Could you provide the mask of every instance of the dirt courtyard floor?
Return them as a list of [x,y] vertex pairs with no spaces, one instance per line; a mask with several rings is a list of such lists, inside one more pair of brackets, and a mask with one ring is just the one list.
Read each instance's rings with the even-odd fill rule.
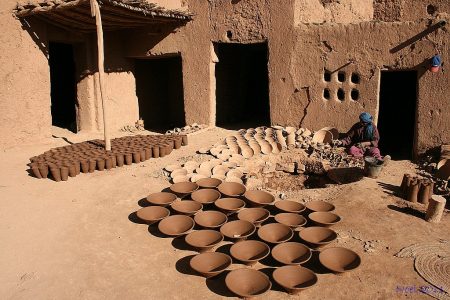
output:
[[[182,239],[162,238],[146,225],[133,223],[129,216],[141,207],[139,201],[152,192],[158,192],[170,185],[161,169],[167,165],[194,154],[201,147],[210,146],[231,132],[217,127],[189,136],[189,145],[173,152],[168,156],[93,174],[82,174],[65,182],[55,182],[51,180],[39,180],[28,175],[26,170],[29,157],[39,154],[53,147],[67,145],[66,141],[60,138],[53,138],[38,145],[19,147],[5,150],[0,156],[0,270],[0,299],[215,299],[234,297],[224,286],[224,275],[206,280],[190,271],[188,261],[196,252],[184,250]],[[404,173],[414,171],[414,165],[407,161],[392,161],[382,172],[378,179],[365,178],[355,183],[286,193],[288,199],[302,202],[313,199],[328,200],[336,206],[336,212],[344,220],[333,228],[340,237],[332,245],[341,245],[354,250],[363,257],[361,268],[340,277],[317,268],[319,283],[295,297],[287,295],[276,285],[260,299],[286,299],[293,298],[318,299],[364,299],[431,298],[412,289],[405,291],[405,287],[431,286],[415,272],[412,258],[399,258],[394,256],[399,250],[414,243],[450,240],[450,219],[448,210],[440,224],[430,224],[421,219],[421,212],[405,208],[405,201],[394,195]],[[258,263],[254,268],[270,270],[270,266]],[[76,142],[83,140],[82,135],[67,138]],[[243,265],[232,264],[233,269]]]

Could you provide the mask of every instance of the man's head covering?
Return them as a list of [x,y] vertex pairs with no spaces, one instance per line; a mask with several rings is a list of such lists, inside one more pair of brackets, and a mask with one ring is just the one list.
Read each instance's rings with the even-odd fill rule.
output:
[[359,118],[362,123],[364,123],[365,129],[364,134],[364,138],[370,141],[372,140],[373,136],[373,127],[372,118],[371,114],[367,112],[364,112],[360,114]]
[[440,55],[436,55],[431,58],[431,68],[430,68],[432,72],[438,72],[440,67],[442,63],[442,61]]

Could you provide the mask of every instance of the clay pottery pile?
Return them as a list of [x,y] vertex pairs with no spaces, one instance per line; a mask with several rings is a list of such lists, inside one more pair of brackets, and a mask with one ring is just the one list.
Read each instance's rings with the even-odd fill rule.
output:
[[170,212],[167,208],[159,206],[149,206],[151,207],[146,207],[141,209],[136,212],[137,217],[148,224],[149,225],[153,224],[169,216]]
[[272,250],[272,257],[277,261],[283,264],[288,265],[296,265],[305,263],[312,257],[312,253],[311,249],[304,245],[300,243],[294,242],[287,242],[280,244],[276,245]]
[[341,273],[353,270],[357,268],[361,263],[361,259],[357,253],[348,249],[340,247],[335,247],[331,248],[323,249],[319,255],[319,259],[322,265],[328,269],[332,271],[337,273]]
[[338,223],[341,221],[341,217],[333,213],[329,212],[314,212],[310,214],[309,213],[308,217],[313,223],[319,226],[329,227]]
[[246,191],[244,195],[245,198],[250,205],[256,207],[262,207],[268,205],[272,205],[275,200],[274,196],[269,193],[264,191],[254,190],[252,191]]
[[171,236],[180,236],[186,234],[192,230],[195,224],[193,219],[189,217],[184,215],[174,215],[163,219],[158,225],[159,231],[166,235]]
[[245,203],[243,200],[236,198],[223,198],[215,201],[214,203],[216,207],[227,215],[229,215],[237,212],[241,209],[245,207]]
[[224,196],[229,197],[238,197],[245,193],[246,192],[246,188],[243,184],[232,182],[224,182],[218,186],[218,189]]
[[278,201],[274,204],[276,208],[283,212],[292,213],[302,213],[307,208],[302,204],[294,201],[286,200],[281,200],[283,201]]
[[153,205],[163,206],[167,206],[173,203],[177,198],[178,197],[174,194],[166,192],[159,192],[157,193],[153,193],[146,197],[146,201]]
[[175,211],[181,214],[188,215],[188,216],[193,215],[202,210],[203,206],[201,203],[194,201],[188,200],[185,200],[181,201],[176,201],[171,204],[171,208]]
[[298,214],[294,213],[281,213],[276,215],[275,214],[274,220],[279,223],[286,225],[294,229],[298,227],[303,226],[307,223],[307,220],[302,216]]
[[299,266],[284,266],[276,269],[273,273],[273,277],[276,282],[285,289],[288,293],[292,294],[296,294],[305,289],[309,288],[313,286],[317,283],[318,279],[316,274],[310,270],[306,268]]
[[249,298],[259,296],[270,290],[272,285],[270,280],[268,276],[261,272],[256,270],[250,269],[239,269],[231,271],[225,278],[225,283],[228,289],[237,295],[243,298]]
[[227,269],[232,263],[231,257],[225,254],[218,252],[207,252],[196,255],[190,261],[190,266],[191,268],[205,277],[208,278],[215,276],[221,273]]
[[326,130],[320,130],[316,132],[315,132],[312,139],[312,142],[319,143],[331,143],[333,139],[333,136],[331,132]]
[[267,210],[263,208],[245,208],[239,212],[237,216],[239,220],[242,220],[247,221],[252,223],[256,226],[260,224],[269,218],[270,214],[271,213]]
[[320,247],[328,244],[332,242],[337,238],[337,233],[332,230],[328,228],[324,227],[307,227],[309,228],[305,228],[299,232],[299,235],[302,240],[313,247]]
[[199,188],[198,184],[191,182],[181,182],[173,184],[169,187],[172,192],[180,197],[185,197],[185,196],[190,194],[195,191]]
[[305,204],[306,208],[313,212],[325,212],[332,211],[336,208],[332,204],[325,201],[310,201]]
[[270,223],[272,224],[267,224],[260,227],[258,231],[258,237],[264,241],[271,244],[277,244],[289,241],[293,236],[293,232],[291,228],[285,225],[277,223]]
[[221,226],[227,222],[227,216],[224,214],[220,212],[216,211],[202,211],[197,214],[194,218],[196,224],[205,228],[208,228],[212,229],[217,228]]
[[221,197],[221,193],[214,189],[201,189],[192,193],[191,196],[192,200],[196,201],[203,204],[203,205],[212,203],[219,199]]
[[260,260],[261,260],[268,256],[270,252],[270,249],[268,245],[262,242],[254,240],[247,240],[245,241],[240,241],[233,245],[230,249],[230,253],[232,257],[242,262],[247,265],[253,265]]
[[226,237],[232,240],[242,240],[247,238],[253,234],[256,230],[256,229],[255,225],[247,221],[239,220],[235,220],[237,221],[232,221],[225,224],[220,228],[220,232]]
[[320,130],[325,130],[331,133],[332,135],[332,139],[335,140],[339,139],[339,130],[337,128],[333,127],[325,127]]
[[222,180],[215,178],[206,178],[198,180],[195,182],[198,184],[200,188],[215,188],[221,184],[222,182]]
[[416,202],[428,205],[429,201],[433,195],[434,187],[435,182],[427,178],[422,178],[408,174],[404,174],[402,182],[400,187],[404,195],[406,200],[412,202]]
[[193,232],[189,233],[185,238],[186,243],[191,246],[195,248],[200,252],[208,251],[218,244],[223,241],[224,237],[221,233],[215,230],[200,230]]

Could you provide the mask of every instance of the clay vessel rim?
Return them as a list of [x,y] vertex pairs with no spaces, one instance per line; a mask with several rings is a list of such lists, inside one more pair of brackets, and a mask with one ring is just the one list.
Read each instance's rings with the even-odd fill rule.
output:
[[[276,269],[273,274],[273,279],[280,285],[286,289],[291,290],[298,291],[306,289],[311,287],[317,284],[318,280],[317,274],[315,273],[311,270],[302,266],[292,265],[286,265],[288,266],[283,266]],[[312,280],[307,281],[308,285],[304,286],[296,287],[300,284],[297,284],[297,286],[290,286],[286,284],[286,282],[279,277],[280,273],[285,271],[289,269],[293,271],[297,269],[297,275],[300,272],[305,272],[309,275],[312,275]],[[309,281],[313,281],[310,284]]]
[[[302,264],[310,260],[312,256],[312,249],[302,243],[296,242],[286,242],[278,244],[274,247],[271,252],[272,253],[272,257],[277,261],[283,264],[290,265],[297,265]],[[298,261],[287,261],[287,260],[283,258],[283,251],[289,251],[289,248],[297,250],[295,252],[297,253],[298,248],[302,248],[306,250],[306,253],[299,257],[294,258],[297,260],[300,258],[304,258],[302,260]]]
[[[334,213],[327,211],[329,212],[313,212],[308,215],[308,217],[310,220],[319,224],[333,225],[338,223],[342,221],[342,217]],[[317,220],[317,217],[324,216],[326,215],[336,217],[336,221],[330,222],[325,222],[321,220]]]
[[[229,273],[227,275],[225,279],[225,283],[229,290],[236,294],[237,295],[243,297],[252,297],[264,294],[265,293],[272,288],[272,284],[268,276],[262,272],[257,270],[245,268],[240,268],[242,269],[237,269],[233,270]],[[245,272],[254,273],[250,275],[253,279],[256,275],[263,279],[265,285],[258,294],[243,294],[239,289],[234,287],[234,284],[232,287],[230,280],[231,282],[233,275],[235,277],[238,272]],[[247,276],[245,277],[249,278],[251,277]]]
[[[262,205],[270,205],[274,203],[275,201],[275,197],[271,194],[265,191],[257,190],[249,190],[244,193],[245,200],[246,199],[253,204]],[[257,200],[261,197],[270,199],[270,201]]]
[[[330,212],[335,210],[335,206],[332,204],[326,201],[320,200],[312,200],[314,201],[310,201],[304,204],[308,209],[314,212],[323,212],[328,211]],[[322,205],[327,206],[331,209],[325,210],[317,210],[317,207],[313,207],[316,205]]]
[[[261,260],[268,256],[270,253],[270,247],[265,243],[260,241],[254,240],[244,240],[238,242],[231,246],[230,251],[231,256],[241,261],[246,262],[253,262]],[[244,246],[250,247],[250,244],[256,244],[261,246],[265,249],[260,253],[255,253],[252,259],[244,258],[242,256],[242,252],[238,252],[242,249],[238,247],[246,247]]]
[[[220,209],[222,209],[228,211],[236,211],[241,209],[245,207],[245,202],[242,200],[238,198],[222,198],[215,201],[215,205]],[[227,207],[225,207],[222,203],[230,202],[231,201],[232,201],[236,203],[239,203],[239,206]]]
[[[226,215],[223,213],[218,211],[212,210],[208,211],[202,211],[195,215],[194,218],[195,223],[196,223],[201,226],[207,228],[217,228],[227,224],[228,219]],[[207,218],[208,216],[209,215],[215,215],[222,218],[223,219],[220,223],[216,223],[211,225],[205,224],[205,220],[202,218]]]
[[[330,243],[337,239],[337,233],[333,230],[329,228],[325,227],[315,226],[311,226],[313,227],[309,227],[302,229],[299,233],[300,238],[309,243],[315,245],[325,245]],[[330,234],[326,241],[313,242],[308,236],[305,239],[305,234],[312,234],[309,232],[313,232],[314,231],[325,231],[329,233],[331,233]]]
[[[275,207],[283,211],[287,212],[300,213],[306,210],[306,206],[303,204],[295,201],[287,200],[283,200],[279,201],[276,201],[274,204]],[[285,206],[284,208],[283,205],[292,203],[299,204],[301,208],[299,209],[301,210],[288,210]]]
[[[246,221],[249,219],[242,219],[244,215],[251,214],[251,213],[256,211],[260,211],[264,213],[261,218],[254,220],[252,218],[253,222],[254,223],[259,223],[263,222],[269,218],[270,217],[270,213],[268,210],[261,207],[256,207],[252,208],[245,208],[237,214],[238,219]],[[252,222],[252,221],[248,221],[250,222]]]
[[[161,206],[148,206],[150,207],[146,207],[139,209],[136,213],[136,214],[138,217],[140,219],[147,222],[158,221],[163,219],[169,216],[170,215],[170,211],[166,208]],[[152,210],[156,211],[155,214],[159,210],[160,213],[164,213],[157,217],[148,218],[148,216],[145,216],[141,214],[143,213],[147,213],[147,211],[151,211]]]
[[[292,229],[288,226],[283,224],[275,223],[270,223],[272,224],[268,224],[264,225],[258,229],[258,237],[262,239],[264,241],[273,244],[277,244],[282,243],[288,241],[293,237],[294,233]],[[266,235],[268,231],[272,231],[277,229],[277,228],[285,230],[288,229],[288,234],[283,236],[280,236],[278,240],[274,240],[272,241],[267,239]]]
[[[192,269],[202,274],[218,274],[222,272],[228,268],[232,263],[232,259],[229,255],[219,252],[204,252],[206,253],[202,253],[198,254],[191,258],[189,264]],[[198,263],[202,261],[203,260],[214,258],[214,256],[220,258],[224,259],[225,263],[219,266],[212,270],[203,270],[199,268]]]
[[[256,226],[252,223],[248,221],[242,220],[236,220],[234,221],[228,222],[224,224],[220,227],[220,232],[226,237],[233,239],[238,239],[245,238],[252,235],[256,230]],[[227,234],[229,233],[225,231],[230,227],[230,226],[238,224],[238,223],[247,225],[251,228],[250,231],[245,232],[242,234],[238,236],[233,236]]]
[[[209,229],[201,229],[203,230],[198,230],[190,233],[186,235],[185,240],[188,245],[198,248],[209,248],[213,247],[218,244],[224,240],[224,238],[223,234],[215,230]],[[200,245],[197,243],[195,243],[195,238],[198,238],[196,237],[203,234],[211,234],[215,235],[215,239],[211,241],[208,245]]]
[[[330,270],[334,272],[341,273],[351,271],[356,269],[360,266],[362,261],[360,255],[353,251],[347,248],[341,247],[332,247],[324,249],[320,252],[319,256],[319,260],[321,264]],[[326,260],[326,256],[329,252],[330,253],[337,250],[343,251],[355,256],[355,260],[349,263],[351,264],[356,264],[350,269],[345,270],[339,269],[339,270],[332,267]]]
[[[171,236],[178,236],[183,235],[187,233],[192,230],[195,225],[195,223],[193,219],[185,215],[175,215],[164,218],[158,225],[158,227],[159,231],[166,235]],[[182,232],[171,232],[166,230],[166,222],[169,229],[174,222],[173,221],[176,218],[179,219],[184,219],[185,222],[186,220],[186,225],[189,221],[189,228],[186,230]],[[169,223],[169,221],[172,221],[172,222]]]
[[[202,204],[196,201],[190,200],[182,200],[178,201],[174,201],[171,205],[172,209],[173,209],[178,212],[183,213],[194,213],[199,211],[202,210],[203,206]],[[192,210],[185,210],[183,209],[184,205],[190,205],[188,204],[193,204],[197,205],[198,209]],[[181,208],[180,206],[181,204]]]
[[[278,223],[286,225],[292,227],[300,227],[306,224],[307,223],[307,219],[301,215],[295,213],[287,212],[283,212],[285,213],[280,213],[274,216],[274,218]],[[301,220],[301,222],[297,224],[288,224],[281,218],[286,217],[290,217],[290,216],[294,217],[298,217],[299,220]]]
[[[208,189],[201,189],[194,191],[191,195],[192,200],[196,201],[200,203],[207,204],[212,203],[221,198],[221,193],[215,189],[211,189],[207,188]],[[208,197],[205,200],[204,197]],[[211,196],[214,195],[214,197]]]

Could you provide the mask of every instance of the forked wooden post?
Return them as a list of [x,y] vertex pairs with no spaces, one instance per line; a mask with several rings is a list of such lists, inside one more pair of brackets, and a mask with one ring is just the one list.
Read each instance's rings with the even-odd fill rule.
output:
[[104,131],[105,149],[110,152],[111,149],[111,143],[107,123],[107,112],[106,95],[104,85],[104,48],[103,33],[102,22],[99,4],[98,4],[97,0],[90,0],[91,13],[92,17],[95,17],[96,21],[97,36],[98,68],[99,74],[100,92],[102,103],[103,123]]

